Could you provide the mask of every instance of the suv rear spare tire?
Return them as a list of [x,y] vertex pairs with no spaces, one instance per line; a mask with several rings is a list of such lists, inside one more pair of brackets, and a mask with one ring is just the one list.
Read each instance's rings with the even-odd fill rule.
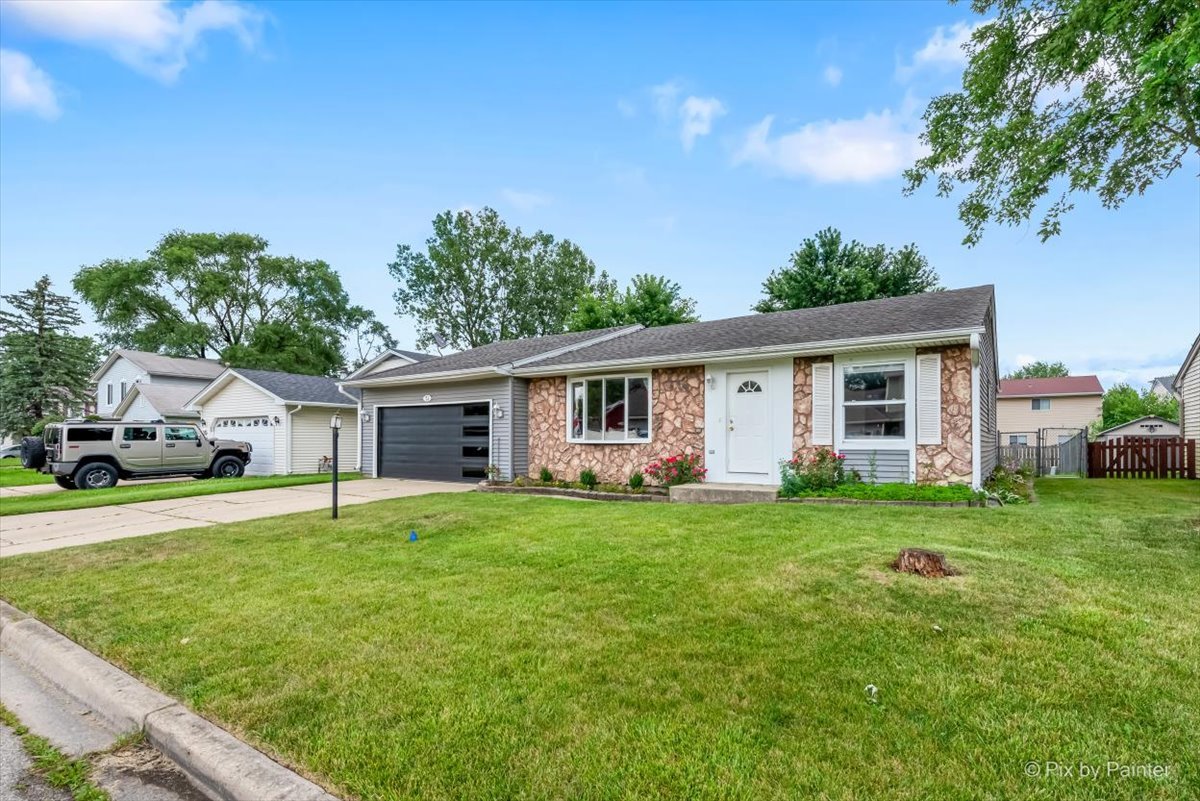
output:
[[212,475],[217,478],[234,478],[241,477],[245,470],[245,464],[238,456],[226,455],[220,457],[214,461],[211,471]]
[[101,489],[110,488],[116,485],[118,478],[118,472],[115,467],[105,463],[93,463],[85,465],[77,470],[73,477],[73,483],[80,489]]
[[20,456],[21,464],[25,468],[38,470],[46,464],[46,452],[43,438],[30,436],[22,438],[20,446]]

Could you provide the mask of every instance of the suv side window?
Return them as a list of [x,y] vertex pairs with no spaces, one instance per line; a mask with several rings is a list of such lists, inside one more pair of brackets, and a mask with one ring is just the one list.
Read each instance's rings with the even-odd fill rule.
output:
[[124,428],[123,433],[123,441],[130,442],[138,441],[142,442],[157,441],[157,428],[152,426],[140,427],[129,426]]
[[177,427],[170,426],[164,428],[164,439],[168,441],[195,442],[199,440],[199,435],[197,430],[191,426]]
[[67,436],[69,441],[73,443],[84,442],[111,442],[113,435],[114,429],[110,427],[80,427],[67,429]]

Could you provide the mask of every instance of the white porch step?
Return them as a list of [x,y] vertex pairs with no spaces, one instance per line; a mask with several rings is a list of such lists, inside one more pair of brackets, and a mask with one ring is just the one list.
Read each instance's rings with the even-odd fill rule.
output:
[[671,502],[685,503],[734,504],[745,503],[773,503],[777,496],[777,488],[770,485],[739,483],[697,483],[671,487],[669,491]]

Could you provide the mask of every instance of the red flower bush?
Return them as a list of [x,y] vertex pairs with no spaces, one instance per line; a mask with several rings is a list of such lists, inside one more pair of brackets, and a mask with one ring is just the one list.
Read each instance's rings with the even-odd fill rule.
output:
[[702,456],[698,454],[677,454],[653,462],[645,467],[642,472],[646,476],[662,486],[672,486],[689,483],[697,483],[703,481],[708,470],[702,466]]

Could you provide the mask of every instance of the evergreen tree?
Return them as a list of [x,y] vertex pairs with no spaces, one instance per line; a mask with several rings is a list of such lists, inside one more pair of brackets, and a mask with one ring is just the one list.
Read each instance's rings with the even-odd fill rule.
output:
[[91,394],[91,375],[98,363],[99,350],[92,338],[74,335],[73,329],[82,323],[75,301],[71,297],[53,293],[49,276],[44,276],[30,289],[0,297],[8,308],[0,309],[0,435],[29,435],[40,422],[82,409]]

